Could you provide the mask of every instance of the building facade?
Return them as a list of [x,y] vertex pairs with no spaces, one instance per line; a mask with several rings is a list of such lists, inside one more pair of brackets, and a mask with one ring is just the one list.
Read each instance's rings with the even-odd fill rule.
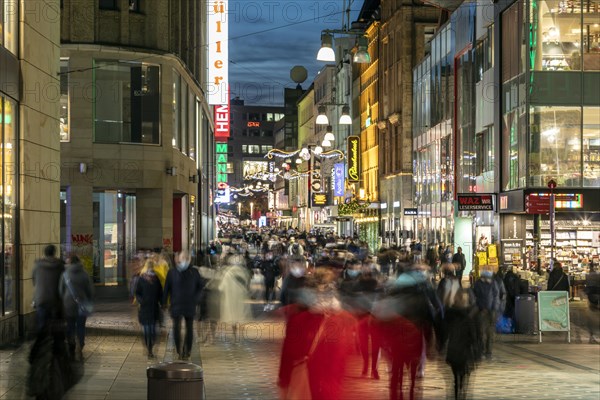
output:
[[60,126],[62,163],[61,174],[61,244],[64,251],[78,253],[96,285],[125,285],[130,274],[127,265],[137,249],[165,249],[172,252],[189,249],[195,252],[206,246],[214,234],[214,213],[212,209],[214,145],[212,131],[212,115],[204,97],[205,36],[203,23],[206,5],[201,1],[178,2],[166,1],[153,4],[146,2],[85,0],[64,2],[61,15],[61,102]]
[[[34,322],[32,270],[35,259],[43,256],[43,248],[49,244],[59,245],[59,232],[60,210],[59,206],[60,176],[59,108],[56,94],[59,87],[59,15],[56,10],[45,3],[35,1],[0,0],[0,89],[0,166],[2,170],[0,185],[2,224],[3,228],[0,236],[3,256],[0,261],[0,344],[8,343],[24,337],[34,330]],[[23,13],[23,7],[30,11]]]
[[430,42],[435,32],[442,12],[438,9],[424,4],[415,8],[411,2],[381,0],[381,12],[379,78],[379,120],[378,125],[380,136],[379,166],[381,211],[381,225],[380,229],[383,243],[388,246],[393,245],[402,245],[413,238],[413,226],[414,216],[410,215],[414,207],[412,186],[413,182],[412,119],[413,101],[412,72],[417,60],[421,60],[430,50]]

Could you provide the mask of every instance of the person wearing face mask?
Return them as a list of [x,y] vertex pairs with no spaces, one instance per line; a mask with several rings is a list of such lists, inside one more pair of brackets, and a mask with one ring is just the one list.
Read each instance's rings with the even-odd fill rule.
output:
[[306,260],[301,256],[293,256],[288,259],[288,272],[284,278],[282,284],[280,299],[282,305],[284,306],[297,303],[298,299],[298,292],[306,285]]
[[479,310],[479,318],[481,330],[481,336],[483,343],[483,351],[487,359],[491,359],[496,317],[501,308],[500,293],[497,283],[493,276],[493,269],[489,266],[481,266],[481,277],[474,283],[474,292],[477,306]]
[[[170,297],[170,313],[173,324],[173,333],[175,346],[179,359],[186,360],[190,359],[193,340],[193,323],[196,310],[196,306],[199,301],[202,288],[200,276],[196,268],[190,266],[191,260],[191,256],[187,250],[183,250],[177,257],[176,268],[168,271],[163,292],[163,300],[162,305],[167,304]],[[185,341],[182,346],[181,337],[181,325],[182,319],[185,320],[186,330]]]

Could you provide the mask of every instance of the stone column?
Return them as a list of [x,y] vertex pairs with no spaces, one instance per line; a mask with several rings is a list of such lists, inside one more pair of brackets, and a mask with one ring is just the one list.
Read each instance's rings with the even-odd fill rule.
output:
[[136,192],[136,244],[138,248],[167,248],[171,251],[173,236],[173,194],[171,188],[162,188],[154,189],[138,189]]

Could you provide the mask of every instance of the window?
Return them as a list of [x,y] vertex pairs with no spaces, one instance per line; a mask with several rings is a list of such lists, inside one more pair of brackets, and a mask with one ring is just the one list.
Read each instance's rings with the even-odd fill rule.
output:
[[4,47],[13,54],[17,55],[18,43],[18,8],[19,0],[0,0],[0,46]]
[[17,144],[17,103],[7,98],[0,97],[0,135],[2,147],[0,151],[0,167],[2,171],[0,178],[0,190],[3,201],[0,205],[0,211],[2,218],[3,233],[0,237],[3,255],[0,259],[0,316],[9,315],[16,311],[16,299],[15,295],[16,285],[16,261],[15,256],[16,246],[17,192],[16,183],[18,178],[17,163],[16,157],[18,153]]
[[140,12],[140,1],[142,0],[129,0],[129,11],[136,12]]
[[476,166],[475,175],[479,176],[486,172],[493,171],[494,169],[494,156],[493,127],[488,127],[482,132],[476,135],[475,139],[476,161]]
[[261,136],[264,137],[272,137],[273,135],[273,131],[271,130],[262,130],[261,132]]
[[249,113],[248,116],[248,120],[251,121],[260,121],[260,113]]
[[234,164],[230,162],[229,161],[226,165],[226,173],[229,174],[234,174]]
[[273,146],[271,145],[263,145],[261,146],[262,150],[262,153],[265,154],[272,150],[273,148]]
[[179,121],[180,93],[181,89],[180,84],[180,77],[178,73],[173,70],[173,88],[172,111],[172,145],[174,148],[181,149],[181,143]]
[[196,142],[196,124],[195,122],[196,98],[193,92],[189,89],[188,98],[188,137],[187,144],[188,148],[187,155],[194,160],[196,156],[195,152]]
[[583,111],[583,186],[588,187],[600,187],[600,107],[584,106]]
[[248,149],[248,145],[242,145],[242,153],[247,153]]
[[260,137],[261,135],[261,131],[258,129],[249,129],[248,132],[248,136],[253,137]]
[[559,187],[568,187],[581,186],[581,124],[582,112],[581,107],[543,107],[531,107],[530,112],[530,153],[529,166],[530,186],[537,187],[545,187],[550,179],[555,179]]
[[188,111],[188,104],[187,106],[188,95],[187,97],[188,88],[187,84],[183,78],[181,80],[180,105],[179,109],[180,113],[180,117],[179,122],[180,129],[181,145],[180,149],[182,153],[187,155],[188,128],[188,121],[187,117]]
[[99,0],[99,7],[100,9],[111,10],[117,10],[117,1],[119,0]]
[[60,142],[66,142],[70,141],[69,116],[69,110],[70,106],[69,97],[69,76],[68,67],[69,59],[60,59],[60,118]]
[[144,63],[105,61],[94,60],[94,75],[95,101],[93,106],[94,124],[94,141],[98,143],[129,143],[160,144],[160,67]]
[[248,145],[248,154],[260,154],[260,146],[258,145]]

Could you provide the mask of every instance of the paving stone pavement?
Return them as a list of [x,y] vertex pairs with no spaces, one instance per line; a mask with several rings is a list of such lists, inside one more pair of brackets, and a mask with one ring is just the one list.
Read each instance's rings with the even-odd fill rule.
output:
[[[544,343],[538,343],[538,335],[497,335],[493,360],[482,362],[470,379],[469,399],[569,399],[600,400],[600,345],[587,344],[587,334],[575,326],[571,344],[566,343],[566,333],[544,333]],[[197,332],[191,361],[203,367],[207,399],[278,399],[276,383],[284,327],[283,322],[262,315],[261,308],[254,304],[257,317],[254,322],[245,326],[236,343],[229,327],[219,325],[214,343],[203,343]],[[148,360],[144,353],[140,331],[135,318],[135,308],[123,302],[98,305],[96,314],[90,319],[89,333],[84,351],[85,365],[84,378],[65,396],[65,400],[134,400],[147,398],[146,368],[157,362]],[[26,399],[24,384],[27,371],[27,356],[31,343],[27,342],[17,347],[0,349],[0,399]],[[383,359],[379,362],[380,381],[360,377],[361,360],[358,354],[353,354],[347,372],[344,399],[353,400],[387,399],[388,393],[387,362]],[[452,378],[448,367],[440,356],[434,355],[426,364],[425,377],[417,381],[416,392],[418,399],[446,399]],[[174,360],[172,341],[165,327],[161,332],[161,338],[156,353],[160,355],[160,361]]]

